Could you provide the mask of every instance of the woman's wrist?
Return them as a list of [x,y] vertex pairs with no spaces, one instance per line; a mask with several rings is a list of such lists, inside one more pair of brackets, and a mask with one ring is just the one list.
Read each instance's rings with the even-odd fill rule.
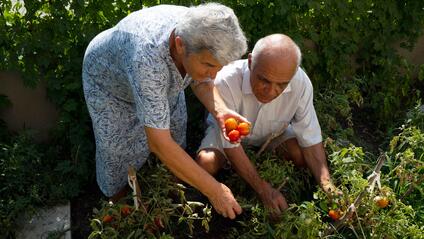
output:
[[221,187],[221,183],[214,179],[208,183],[206,184],[204,189],[203,190],[199,189],[202,193],[203,194],[208,198],[213,197],[217,194]]

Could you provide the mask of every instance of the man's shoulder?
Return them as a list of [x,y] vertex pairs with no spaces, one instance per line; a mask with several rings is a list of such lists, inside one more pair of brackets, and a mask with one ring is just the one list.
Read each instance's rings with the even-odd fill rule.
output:
[[238,60],[231,62],[223,67],[219,72],[218,74],[226,75],[228,74],[232,74],[232,75],[236,74],[240,74],[242,75],[245,70],[247,66],[247,59],[240,59],[242,60]]
[[244,72],[246,71],[247,65],[247,60],[237,60],[230,63],[225,66],[217,73],[216,80],[219,81],[233,81],[242,80]]
[[306,88],[311,88],[312,86],[312,84],[308,76],[304,70],[300,67],[299,66],[298,70],[291,81],[291,86],[293,90],[298,91],[302,91]]

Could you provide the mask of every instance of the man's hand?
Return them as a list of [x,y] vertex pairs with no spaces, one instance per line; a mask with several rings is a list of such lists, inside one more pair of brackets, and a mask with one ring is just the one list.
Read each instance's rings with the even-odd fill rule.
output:
[[225,120],[232,117],[233,118],[235,118],[239,123],[241,122],[245,122],[249,124],[251,123],[247,120],[247,119],[236,112],[232,110],[228,109],[224,109],[226,110],[223,110],[216,115],[216,119],[218,123],[218,125],[221,129],[223,136],[226,140],[234,144],[239,143],[240,143],[244,136],[241,136],[239,140],[235,141],[230,141],[229,136],[228,138],[227,133],[225,127]]
[[288,208],[288,205],[284,196],[278,190],[273,188],[269,183],[265,183],[263,189],[259,194],[259,195],[265,207],[270,210],[272,219],[273,218],[278,218],[281,214],[282,212]]
[[328,180],[320,183],[321,187],[323,190],[327,195],[330,199],[333,199],[342,196],[343,193],[338,189],[337,188],[331,181],[332,180]]
[[216,211],[224,217],[229,217],[227,218],[233,219],[242,212],[242,210],[240,206],[234,197],[230,189],[225,185],[221,183],[219,183],[219,187],[215,190],[214,194],[209,197],[209,200],[212,204]]

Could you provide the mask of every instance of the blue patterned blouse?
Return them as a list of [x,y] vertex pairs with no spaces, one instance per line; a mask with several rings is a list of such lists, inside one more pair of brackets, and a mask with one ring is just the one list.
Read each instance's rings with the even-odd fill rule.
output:
[[127,169],[130,164],[138,169],[146,162],[149,152],[144,126],[159,129],[170,129],[173,139],[184,147],[185,143],[185,134],[187,118],[184,94],[184,90],[191,82],[190,77],[182,78],[171,58],[169,48],[169,37],[179,20],[186,12],[187,8],[178,6],[160,5],[135,12],[122,19],[116,26],[97,35],[90,43],[85,53],[82,73],[84,93],[87,105],[92,121],[96,144],[96,174],[99,187],[106,196],[111,196],[118,192],[127,182]]

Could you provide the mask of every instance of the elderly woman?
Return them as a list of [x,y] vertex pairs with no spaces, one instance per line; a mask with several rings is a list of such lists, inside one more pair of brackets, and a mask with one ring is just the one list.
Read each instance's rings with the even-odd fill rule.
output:
[[242,211],[228,187],[218,182],[209,174],[195,163],[182,148],[185,144],[186,112],[184,90],[189,84],[199,99],[218,121],[225,136],[224,120],[230,116],[246,121],[243,117],[227,108],[214,87],[212,81],[222,66],[241,57],[247,50],[246,40],[232,9],[214,2],[196,7],[187,8],[179,6],[161,5],[134,12],[119,22],[116,26],[101,33],[92,40],[85,53],[83,65],[83,84],[85,98],[92,121],[96,144],[96,174],[99,187],[106,196],[111,197],[119,193],[126,185],[128,167],[133,166],[138,169],[144,164],[151,151],[178,177],[191,185],[207,196],[217,212],[226,217],[233,218]]

